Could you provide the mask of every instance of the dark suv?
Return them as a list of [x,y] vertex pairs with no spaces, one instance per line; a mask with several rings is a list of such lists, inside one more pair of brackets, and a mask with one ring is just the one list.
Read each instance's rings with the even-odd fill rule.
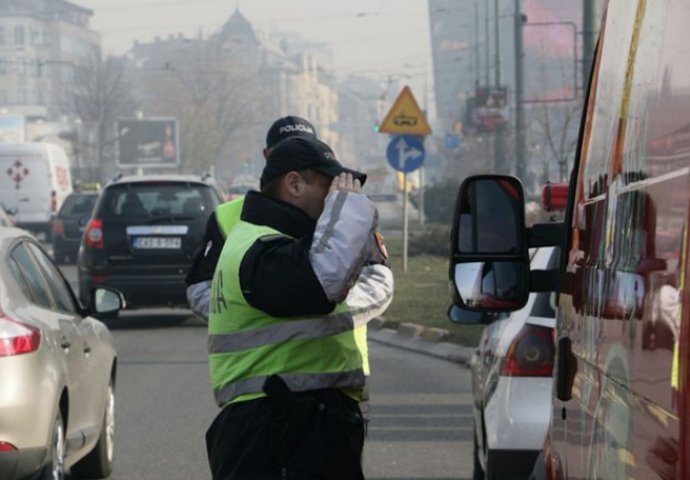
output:
[[208,217],[224,197],[216,184],[207,178],[179,175],[146,176],[127,176],[118,178],[106,186],[100,196],[84,234],[78,260],[78,273],[81,301],[86,301],[85,295],[97,286],[111,286],[124,293],[128,308],[164,306],[187,307],[186,290],[184,278],[195,251],[201,242]]

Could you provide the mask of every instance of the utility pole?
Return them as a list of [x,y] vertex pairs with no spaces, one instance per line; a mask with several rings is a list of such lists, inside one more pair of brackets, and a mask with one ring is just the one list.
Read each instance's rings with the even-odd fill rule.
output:
[[480,73],[479,46],[479,7],[477,1],[475,0],[473,7],[474,20],[473,27],[473,59],[475,66],[474,71],[475,74],[473,79],[475,89],[479,84]]
[[494,22],[495,48],[495,85],[497,89],[501,87],[501,76],[500,65],[501,61],[500,54],[500,25],[499,4],[498,0],[494,0],[494,11],[495,15]]
[[516,176],[524,182],[527,182],[526,159],[525,124],[524,102],[523,104],[524,86],[523,63],[524,56],[523,45],[523,28],[524,18],[521,11],[521,0],[515,0],[514,29],[515,41],[514,39],[515,51],[515,113],[516,117],[515,121],[516,161]]
[[589,78],[593,60],[597,34],[595,24],[596,13],[595,0],[583,0],[583,48],[582,71],[583,98],[588,86]]
[[485,6],[485,79],[484,86],[488,88],[490,84],[490,39],[489,4],[487,0],[484,4]]
[[[499,173],[507,173],[508,169],[506,164],[505,145],[505,122],[501,122],[496,125],[494,142],[495,164],[495,170]],[[501,68],[500,45],[500,17],[499,4],[498,0],[494,0],[494,12],[495,16],[494,21],[495,51],[494,63],[495,71],[495,83],[496,95],[499,94],[501,87]]]

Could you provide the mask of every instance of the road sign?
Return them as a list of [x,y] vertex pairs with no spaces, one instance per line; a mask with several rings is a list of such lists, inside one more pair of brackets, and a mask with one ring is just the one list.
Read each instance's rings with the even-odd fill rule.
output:
[[418,135],[427,135],[431,133],[431,129],[424,114],[418,105],[408,86],[405,86],[381,124],[379,128],[379,133]]
[[387,158],[390,165],[397,171],[408,173],[418,169],[423,163],[425,155],[424,145],[421,139],[410,135],[397,135],[392,138],[387,149]]
[[462,138],[460,135],[452,133],[454,134],[446,134],[445,139],[445,148],[449,150],[456,150],[461,146]]

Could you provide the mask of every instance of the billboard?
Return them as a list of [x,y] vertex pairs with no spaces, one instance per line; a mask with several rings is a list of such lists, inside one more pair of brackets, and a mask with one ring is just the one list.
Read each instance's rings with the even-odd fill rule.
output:
[[179,152],[177,123],[175,118],[148,118],[144,119],[117,119],[118,165],[138,167],[151,166],[159,167],[164,166],[176,167],[179,163]]

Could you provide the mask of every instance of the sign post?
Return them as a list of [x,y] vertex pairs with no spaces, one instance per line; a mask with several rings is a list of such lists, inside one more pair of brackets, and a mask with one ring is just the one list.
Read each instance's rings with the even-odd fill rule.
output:
[[381,124],[378,132],[394,134],[387,149],[387,158],[390,165],[396,170],[403,173],[403,272],[407,273],[408,247],[408,189],[407,174],[421,167],[425,156],[423,141],[423,136],[431,134],[431,129],[423,112],[416,101],[409,87],[405,86]]
[[403,272],[407,273],[408,247],[408,203],[409,197],[407,177],[407,173],[414,171],[422,166],[425,156],[425,152],[423,143],[420,137],[409,135],[394,135],[387,149],[387,158],[390,165],[396,170],[403,173]]

